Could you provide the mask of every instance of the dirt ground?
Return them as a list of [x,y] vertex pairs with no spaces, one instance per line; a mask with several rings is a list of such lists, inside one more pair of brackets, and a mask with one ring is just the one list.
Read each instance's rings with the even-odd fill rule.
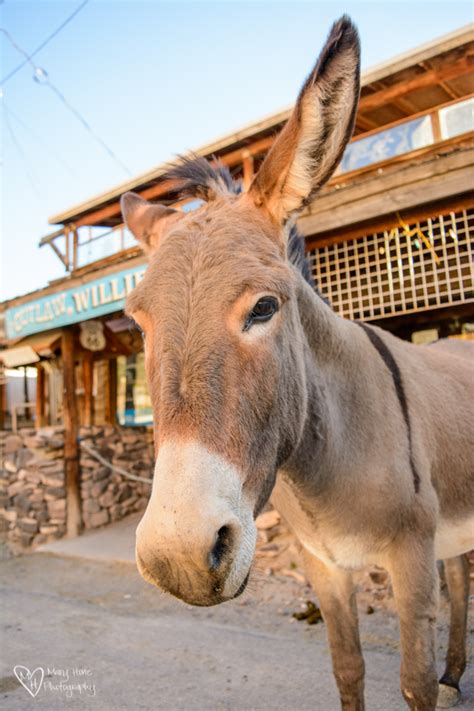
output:
[[[2,619],[4,623],[0,695],[5,709],[43,709],[50,711],[67,709],[126,710],[150,709],[172,711],[206,710],[259,711],[338,711],[339,704],[326,643],[324,623],[310,625],[293,617],[293,612],[305,610],[306,601],[316,599],[302,577],[291,541],[283,541],[284,534],[273,527],[274,536],[262,533],[258,561],[248,590],[240,599],[218,607],[199,609],[186,606],[141,581],[133,565],[82,560],[44,554],[7,557],[1,563]],[[389,585],[377,572],[361,576],[359,602],[362,639],[367,672],[366,695],[368,711],[401,711],[406,708],[398,690],[398,634]],[[472,663],[464,676],[462,709],[474,707],[474,676]],[[22,664],[24,675],[31,671],[30,687],[40,689],[34,699],[16,680],[12,668]],[[442,601],[438,645],[441,656],[446,647],[446,603]]]

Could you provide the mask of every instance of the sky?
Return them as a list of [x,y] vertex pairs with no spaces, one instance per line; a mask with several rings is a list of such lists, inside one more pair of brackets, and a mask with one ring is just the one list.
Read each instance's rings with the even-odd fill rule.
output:
[[[194,149],[291,104],[315,60],[333,21],[343,13],[349,13],[360,29],[363,70],[473,21],[471,3],[448,0],[382,2],[332,1],[241,2],[222,0],[218,2],[141,0],[89,0],[68,25],[32,59],[37,68],[46,72],[49,80],[88,123],[97,138],[93,137],[44,81],[34,81],[34,68],[28,63],[5,83],[3,79],[25,58],[1,32],[1,133],[2,163],[1,184],[0,301],[43,286],[64,274],[64,268],[49,246],[38,249],[39,238],[57,229],[47,218],[190,149]],[[0,25],[23,51],[31,54],[84,0],[0,0]],[[98,139],[106,144],[113,158]]]

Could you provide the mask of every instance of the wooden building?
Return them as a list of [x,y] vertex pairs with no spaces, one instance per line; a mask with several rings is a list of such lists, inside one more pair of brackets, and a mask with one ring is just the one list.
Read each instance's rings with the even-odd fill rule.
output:
[[[408,339],[423,340],[450,335],[469,335],[474,316],[472,237],[474,233],[473,159],[474,151],[474,31],[471,25],[365,72],[354,136],[335,175],[298,221],[318,285],[340,315],[379,324]],[[196,203],[178,203],[172,184],[163,181],[163,165],[50,218],[50,223],[61,227],[40,241],[40,247],[54,250],[67,273],[42,289],[0,304],[4,325],[4,349],[0,356],[7,368],[35,363],[37,370],[36,424],[64,421],[70,436],[66,457],[77,457],[76,433],[79,423],[105,422],[125,424],[150,424],[151,414],[144,381],[141,339],[123,316],[124,299],[143,274],[146,265],[141,251],[121,222],[119,200],[122,193],[132,189],[147,198],[190,210]],[[246,188],[289,115],[290,109],[259,121],[196,151],[209,159],[220,158]]]

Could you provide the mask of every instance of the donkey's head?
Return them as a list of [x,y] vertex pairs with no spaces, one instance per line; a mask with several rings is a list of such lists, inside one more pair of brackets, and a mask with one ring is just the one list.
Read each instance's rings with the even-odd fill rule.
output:
[[184,194],[204,198],[204,206],[188,214],[158,205],[152,205],[131,192],[122,197],[123,218],[149,255],[149,266],[141,283],[128,298],[127,311],[144,332],[146,368],[156,425],[155,440],[157,455],[151,498],[137,532],[137,562],[144,578],[190,603],[209,606],[236,597],[245,587],[257,538],[254,519],[270,496],[278,468],[290,457],[299,442],[306,414],[306,396],[303,336],[296,295],[300,276],[287,254],[291,219],[304,207],[333,172],[352,133],[359,91],[359,44],[357,31],[345,16],[332,29],[322,53],[300,92],[293,114],[273,146],[247,194],[235,192],[229,173],[201,159],[185,162],[169,174]]

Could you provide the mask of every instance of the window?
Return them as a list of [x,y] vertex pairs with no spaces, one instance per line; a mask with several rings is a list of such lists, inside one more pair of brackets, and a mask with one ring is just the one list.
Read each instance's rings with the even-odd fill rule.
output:
[[439,110],[441,133],[443,140],[451,138],[474,130],[474,99],[470,99],[448,106]]
[[153,424],[152,408],[145,375],[144,352],[126,357],[122,356],[117,358],[117,378],[118,382],[117,405],[117,415],[120,425],[129,426],[140,426]]
[[433,136],[430,115],[406,122],[352,142],[347,147],[341,163],[341,173],[358,169],[417,149],[433,143]]

